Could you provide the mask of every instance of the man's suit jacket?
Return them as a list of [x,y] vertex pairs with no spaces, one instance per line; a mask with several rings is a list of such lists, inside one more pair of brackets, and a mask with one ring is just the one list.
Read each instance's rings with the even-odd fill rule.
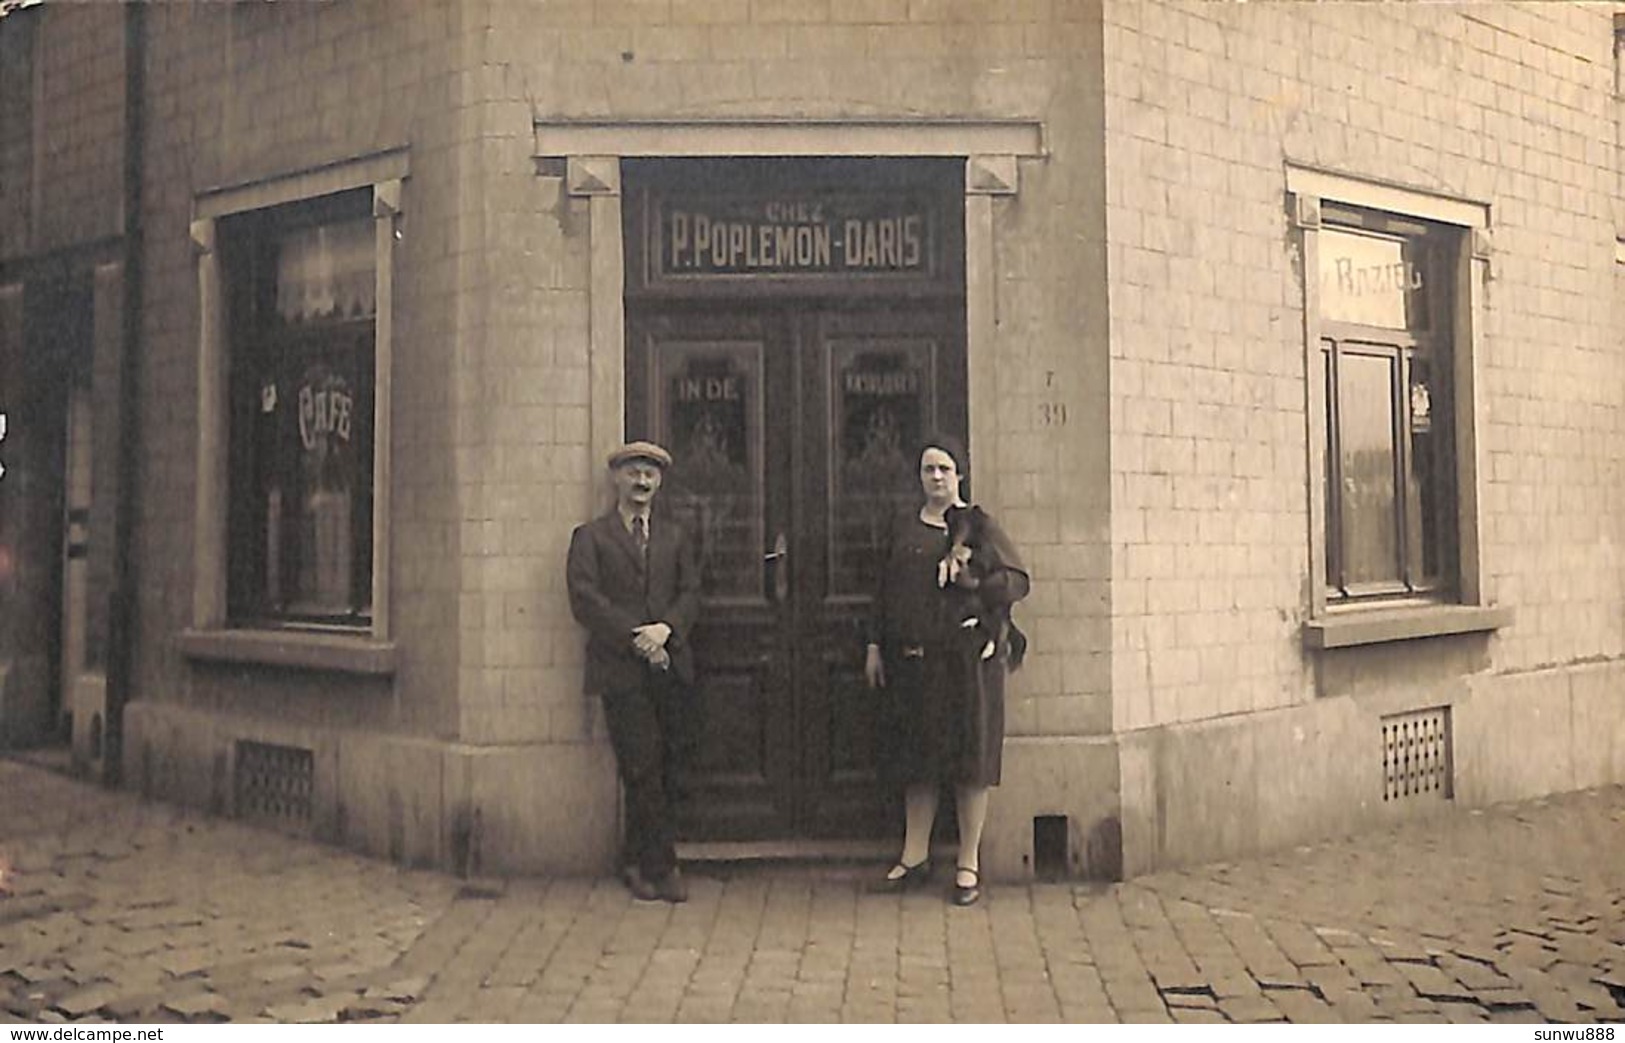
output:
[[684,682],[693,682],[694,668],[688,636],[699,607],[701,588],[697,555],[692,540],[677,521],[657,510],[651,514],[647,564],[616,508],[574,529],[567,561],[567,584],[572,613],[589,632],[584,686],[589,694],[633,688],[641,684],[651,668],[633,649],[631,630],[646,623],[665,622],[673,631],[666,644],[674,674]]

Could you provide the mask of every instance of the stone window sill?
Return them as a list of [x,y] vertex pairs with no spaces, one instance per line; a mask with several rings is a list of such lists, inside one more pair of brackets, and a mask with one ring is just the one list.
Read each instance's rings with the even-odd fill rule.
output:
[[193,660],[254,664],[377,676],[391,676],[396,670],[396,646],[391,642],[380,642],[361,635],[321,633],[290,630],[246,630],[186,630],[176,637],[176,646],[183,655]]
[[1304,624],[1303,635],[1306,647],[1323,650],[1440,636],[1487,632],[1511,625],[1514,615],[1510,607],[1489,607],[1458,605],[1428,605],[1412,607],[1365,608],[1333,612]]

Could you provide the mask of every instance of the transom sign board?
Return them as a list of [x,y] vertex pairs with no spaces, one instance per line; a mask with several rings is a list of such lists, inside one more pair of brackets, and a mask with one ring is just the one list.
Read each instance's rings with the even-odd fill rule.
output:
[[663,277],[766,274],[805,275],[895,273],[929,273],[928,218],[923,208],[910,199],[883,200],[828,197],[820,200],[770,201],[725,199],[666,202],[657,213],[657,273]]
[[629,293],[694,294],[750,292],[752,286],[772,286],[780,293],[875,292],[937,294],[962,293],[961,266],[955,259],[962,233],[962,213],[948,211],[956,195],[925,184],[780,191],[745,181],[719,185],[672,184],[651,186],[628,207]]

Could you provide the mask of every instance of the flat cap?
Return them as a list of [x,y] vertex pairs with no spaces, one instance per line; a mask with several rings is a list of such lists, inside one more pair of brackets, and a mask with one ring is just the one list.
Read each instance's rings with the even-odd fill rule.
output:
[[624,444],[611,452],[608,458],[608,466],[612,469],[630,460],[643,459],[654,463],[663,469],[669,468],[673,462],[669,452],[659,445],[652,442],[639,440]]

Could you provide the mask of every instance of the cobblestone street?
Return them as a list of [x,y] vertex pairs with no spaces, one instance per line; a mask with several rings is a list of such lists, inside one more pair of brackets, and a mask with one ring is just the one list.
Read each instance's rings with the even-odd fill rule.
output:
[[847,1021],[1406,1022],[1625,1021],[1625,790],[1614,788],[1447,816],[1264,858],[1147,876],[1123,885],[994,886],[979,907],[952,909],[935,893],[871,897],[861,886],[880,866],[697,866],[690,875],[693,897],[685,906],[633,903],[615,881],[574,879],[470,882],[359,858],[334,849],[109,792],[18,761],[0,761],[0,850],[13,864],[10,896],[0,898],[0,1021]]

